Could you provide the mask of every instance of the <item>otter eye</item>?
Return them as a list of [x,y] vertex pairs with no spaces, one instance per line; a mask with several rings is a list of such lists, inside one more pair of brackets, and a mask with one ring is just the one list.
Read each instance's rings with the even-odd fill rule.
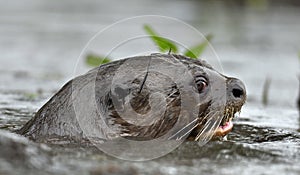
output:
[[206,78],[201,76],[197,77],[196,76],[195,82],[197,86],[198,91],[199,93],[203,92],[208,85],[208,82]]

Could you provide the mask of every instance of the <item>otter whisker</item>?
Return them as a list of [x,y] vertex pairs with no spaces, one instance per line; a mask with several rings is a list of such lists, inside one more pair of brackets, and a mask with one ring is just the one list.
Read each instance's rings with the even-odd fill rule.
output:
[[[192,130],[199,126],[201,122],[198,123],[192,128],[179,138],[178,137],[179,140],[183,138],[185,135],[186,137],[186,134],[190,133]],[[202,121],[206,119],[207,117],[212,116],[210,115],[214,112],[212,111],[209,112],[209,113],[204,116]],[[189,124],[176,133],[175,135],[179,133],[181,131],[187,127],[189,127],[187,126],[191,124],[190,122]],[[193,122],[199,119],[200,118],[197,118],[193,121],[191,122]],[[210,119],[206,122],[208,122],[212,119]]]
[[213,118],[209,118],[206,122],[206,123],[199,133],[197,135],[195,139],[196,142],[198,139],[199,139],[205,129],[206,130],[209,126],[209,124],[208,124],[212,119]]
[[166,97],[167,98],[171,97],[173,95],[179,91],[175,91],[173,92]]
[[[215,114],[211,115],[209,115],[213,112],[211,110],[209,113],[204,116],[202,121],[201,122],[207,118],[208,116],[212,116]],[[201,131],[199,132],[196,137],[195,140],[197,140],[197,138],[201,133],[202,130],[203,131],[205,128],[202,128]],[[205,127],[207,124],[212,118],[210,118],[205,122],[207,123],[203,126]]]
[[170,102],[169,100],[167,104],[166,102],[166,106],[167,106],[175,100],[177,99],[171,99]]
[[[173,138],[182,131],[198,120],[200,119],[198,118],[195,119],[184,127],[178,131],[173,135],[170,137],[169,138],[169,139]],[[201,121],[200,123],[198,123],[189,130],[184,134],[180,137],[176,139],[178,139],[180,140],[181,139],[193,130],[200,125]],[[212,111],[209,112],[209,113],[205,115],[202,119],[202,121],[204,120],[214,112]]]
[[181,139],[193,130],[200,125],[199,124],[198,122],[197,124],[184,134],[176,140],[180,140]]
[[205,124],[203,128],[198,134],[195,139],[195,141],[200,141],[200,137],[201,139],[201,144],[203,144],[209,141],[215,132],[215,130],[219,127],[220,123],[223,118],[222,114],[221,116],[220,113],[221,112],[217,112],[210,116],[210,117],[206,123]]
[[[168,138],[169,139],[173,138],[175,136],[182,131],[188,127],[192,124],[196,122],[198,119],[197,117],[196,119],[195,119],[188,124],[186,126],[182,128],[173,135]],[[196,124],[193,128],[194,130],[195,126],[197,126]],[[190,132],[190,131],[189,130],[189,132]],[[188,133],[188,132],[187,131],[187,133]]]
[[205,115],[202,119],[202,121],[206,119],[207,117],[212,116],[210,115],[214,112],[212,111],[211,111]]

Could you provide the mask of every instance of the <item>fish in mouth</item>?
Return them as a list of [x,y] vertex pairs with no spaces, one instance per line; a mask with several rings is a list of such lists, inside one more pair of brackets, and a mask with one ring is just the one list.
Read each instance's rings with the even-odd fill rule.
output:
[[186,139],[200,141],[207,141],[214,137],[222,137],[229,133],[233,127],[232,120],[235,114],[240,111],[246,99],[246,92],[244,84],[238,79],[222,75],[203,60],[195,60],[181,55],[171,54],[152,54],[148,56],[133,57],[112,62],[96,68],[81,76],[75,78],[62,87],[35,115],[32,119],[17,132],[39,142],[51,142],[55,140],[65,140],[80,143],[91,138],[110,139],[118,137],[126,137],[139,140],[149,140],[162,137],[166,139]]

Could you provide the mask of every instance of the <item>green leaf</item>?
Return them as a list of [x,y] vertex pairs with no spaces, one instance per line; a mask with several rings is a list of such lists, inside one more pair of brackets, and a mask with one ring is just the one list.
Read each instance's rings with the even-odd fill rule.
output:
[[99,65],[111,62],[111,59],[97,55],[92,54],[88,54],[86,57],[86,61],[85,59],[87,65],[94,67],[99,66]]
[[196,59],[202,54],[208,45],[213,36],[212,34],[208,34],[206,37],[206,40],[201,43],[186,50],[184,54],[185,56]]
[[35,100],[38,96],[38,94],[36,93],[25,93],[24,95],[25,99],[31,101]]
[[150,36],[152,40],[158,47],[161,52],[166,52],[170,50],[170,48],[172,52],[177,53],[178,51],[178,49],[176,45],[172,41],[162,37],[157,34],[159,33],[157,33],[148,25],[144,25],[144,29],[147,34],[150,35]]

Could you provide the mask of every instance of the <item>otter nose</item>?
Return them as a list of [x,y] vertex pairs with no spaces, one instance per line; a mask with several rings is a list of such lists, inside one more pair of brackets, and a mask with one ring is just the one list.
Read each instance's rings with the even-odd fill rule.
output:
[[237,103],[244,102],[246,98],[246,90],[244,85],[243,82],[238,79],[233,78],[229,78],[231,79],[228,82],[228,94],[230,98],[231,101],[232,99],[232,101]]
[[237,85],[234,85],[236,86],[232,89],[232,93],[235,98],[242,98],[244,94],[244,90],[241,86]]

